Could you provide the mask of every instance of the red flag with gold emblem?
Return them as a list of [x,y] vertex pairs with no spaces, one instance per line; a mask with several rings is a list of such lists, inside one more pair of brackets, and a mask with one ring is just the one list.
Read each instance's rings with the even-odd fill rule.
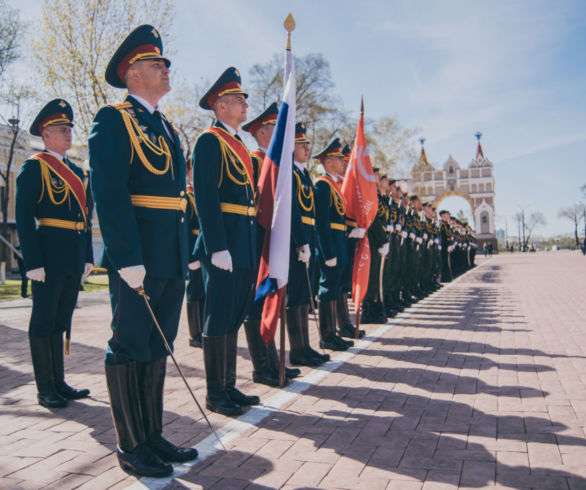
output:
[[[343,184],[342,189],[345,205],[346,215],[357,222],[359,228],[368,229],[376,217],[378,203],[376,182],[371,163],[364,134],[364,112],[362,108],[358,124],[356,136]],[[352,279],[352,298],[358,309],[366,293],[368,283],[370,267],[370,249],[367,235],[365,235],[355,250]]]

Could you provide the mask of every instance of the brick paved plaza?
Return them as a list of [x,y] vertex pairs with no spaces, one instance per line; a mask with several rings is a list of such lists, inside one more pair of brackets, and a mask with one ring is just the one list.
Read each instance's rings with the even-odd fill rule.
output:
[[[66,359],[67,380],[75,387],[90,387],[93,397],[53,412],[37,405],[27,337],[30,300],[0,302],[0,488],[209,488],[337,488],[400,489],[464,487],[557,488],[586,488],[586,258],[575,252],[502,255],[478,260],[480,266],[384,326],[364,326],[371,336],[317,371],[304,368],[305,376],[284,391],[253,384],[243,331],[239,340],[239,386],[243,391],[260,395],[265,404],[235,421],[212,413],[210,420],[222,432],[227,451],[219,450],[174,368],[169,362],[165,403],[165,435],[177,444],[195,445],[201,452],[198,464],[178,466],[173,480],[138,480],[119,470],[114,452],[115,436],[110,416],[103,369],[104,346],[109,335],[109,304],[106,292],[83,294],[74,316],[72,355]],[[202,352],[187,346],[187,330],[184,316],[176,345],[177,358],[201,402],[205,397]],[[318,334],[312,325],[314,346]]]

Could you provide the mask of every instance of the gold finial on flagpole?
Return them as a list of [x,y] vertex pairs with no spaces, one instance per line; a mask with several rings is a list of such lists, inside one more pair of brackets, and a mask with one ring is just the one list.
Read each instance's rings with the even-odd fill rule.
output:
[[361,97],[361,107],[360,112],[361,110],[361,115],[364,115],[364,105],[363,94]]
[[286,49],[291,51],[291,33],[295,28],[296,24],[294,19],[291,13],[289,13],[284,22],[284,26],[288,34],[287,39],[287,45]]

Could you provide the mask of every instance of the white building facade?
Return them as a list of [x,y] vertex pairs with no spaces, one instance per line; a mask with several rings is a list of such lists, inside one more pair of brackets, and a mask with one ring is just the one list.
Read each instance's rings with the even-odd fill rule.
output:
[[412,177],[410,188],[410,192],[417,195],[423,201],[429,201],[439,210],[440,203],[446,198],[452,196],[459,196],[465,199],[470,205],[474,219],[473,227],[480,247],[485,243],[492,243],[496,251],[497,247],[495,224],[495,187],[494,170],[492,162],[484,156],[482,147],[479,140],[475,158],[472,159],[466,168],[461,168],[460,164],[450,155],[441,168],[437,169],[429,163],[423,145],[419,161],[411,170]]

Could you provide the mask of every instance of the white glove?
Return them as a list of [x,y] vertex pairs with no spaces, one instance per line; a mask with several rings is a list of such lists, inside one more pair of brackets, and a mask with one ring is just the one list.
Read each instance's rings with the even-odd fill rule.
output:
[[424,233],[423,238],[425,240],[427,240],[428,236],[428,234],[426,233]]
[[298,250],[298,260],[306,264],[309,263],[311,255],[309,245],[307,244],[303,244]]
[[366,230],[363,228],[362,228],[357,227],[353,229],[348,236],[350,238],[356,238],[361,239],[364,237]]
[[378,249],[378,253],[382,256],[385,257],[388,255],[389,249],[389,244],[388,242],[386,243]]
[[42,268],[38,268],[27,271],[26,276],[27,277],[33,281],[41,282],[45,282],[45,271],[44,267],[40,267]]
[[222,251],[216,252],[212,254],[211,261],[213,265],[223,270],[231,272],[233,271],[232,259],[229,251],[227,249]]
[[395,225],[396,230],[400,232],[402,228],[401,223],[400,225],[399,223]]
[[199,269],[201,266],[200,261],[195,261],[188,264],[189,271],[190,270],[194,271]]
[[388,224],[386,227],[386,231],[388,232],[392,232],[394,228],[395,227],[391,224]]
[[87,278],[92,271],[93,269],[93,263],[85,263],[83,277],[86,278]]
[[328,267],[335,267],[337,264],[337,258],[335,257],[331,259],[325,261],[325,265]]
[[415,237],[415,233],[411,232],[410,231],[409,236],[412,240],[415,240],[416,236]]
[[404,239],[408,238],[406,237],[408,236],[406,231],[402,231],[401,234],[402,238]]
[[144,265],[138,265],[134,266],[123,267],[119,271],[120,275],[131,288],[136,289],[143,286],[143,282],[146,275],[146,270]]

